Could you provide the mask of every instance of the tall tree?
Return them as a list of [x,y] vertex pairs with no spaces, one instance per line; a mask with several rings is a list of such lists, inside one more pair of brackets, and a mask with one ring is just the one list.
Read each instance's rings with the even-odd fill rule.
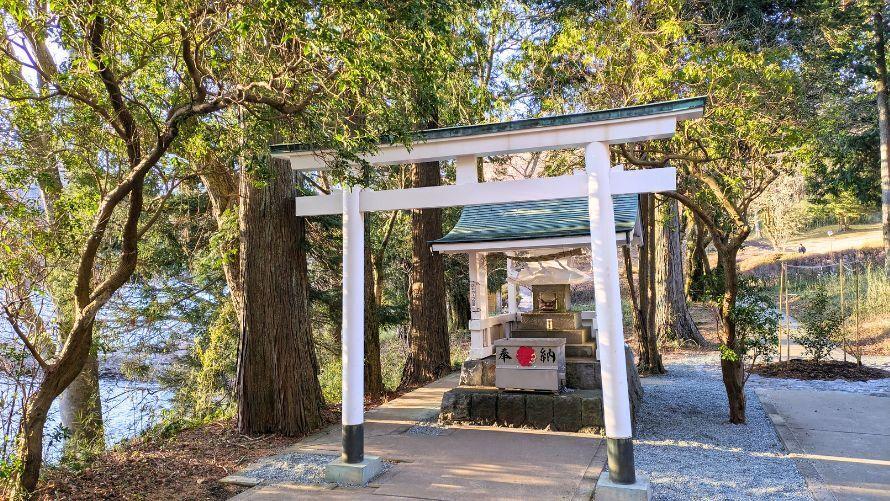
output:
[[684,283],[684,255],[680,239],[681,232],[678,205],[676,200],[658,197],[655,247],[655,266],[656,338],[661,339],[671,339],[684,344],[703,346],[707,344],[693,320],[687,304]]
[[639,348],[638,368],[640,372],[654,374],[663,373],[664,369],[658,349],[657,340],[652,331],[654,324],[651,314],[653,310],[655,299],[652,295],[653,290],[652,283],[654,270],[651,259],[651,241],[652,233],[649,218],[649,208],[650,198],[647,194],[640,197],[640,215],[642,230],[642,241],[638,249],[638,266],[635,281],[634,277],[632,255],[630,245],[621,246],[631,302],[632,324]]
[[308,290],[304,219],[293,215],[293,200],[296,192],[294,177],[288,161],[270,160],[266,178],[257,178],[257,173],[264,170],[242,170],[241,177],[242,202],[240,206],[239,224],[241,236],[240,264],[244,309],[237,369],[238,421],[241,432],[260,433],[275,432],[292,436],[304,434],[322,424],[323,398],[317,376],[318,370],[308,312]]
[[[382,298],[382,285],[379,285],[382,271],[376,269],[375,264],[381,260],[375,259],[372,246],[372,235],[374,218],[373,213],[367,213],[363,215],[365,219],[364,251],[365,279],[364,303],[365,315],[364,335],[365,351],[365,378],[365,393],[371,397],[383,395],[385,389],[382,377],[379,310]],[[381,295],[377,293],[377,288],[381,289]]]
[[[450,372],[450,343],[446,320],[444,266],[441,255],[431,251],[429,242],[441,238],[443,234],[441,209],[413,209],[411,213],[411,228],[412,256],[409,313],[410,317],[410,328],[408,336],[408,354],[403,371],[400,386],[409,387],[427,382]],[[411,186],[415,188],[441,185],[440,167],[438,162],[416,163],[411,167]]]
[[710,234],[725,272],[719,305],[721,320],[721,367],[729,402],[730,422],[745,422],[744,372],[742,360],[746,355],[744,335],[737,332],[734,313],[738,288],[737,253],[751,232],[747,209],[782,170],[799,158],[802,136],[800,124],[801,92],[798,68],[789,49],[775,38],[741,35],[721,27],[750,26],[733,19],[709,19],[706,14],[736,15],[732,9],[670,0],[650,2],[604,2],[592,13],[575,2],[553,2],[549,17],[551,36],[527,42],[521,54],[524,80],[541,111],[558,112],[607,108],[701,94],[707,96],[709,108],[702,120],[682,122],[671,141],[655,141],[617,148],[623,161],[641,167],[677,166],[680,176],[678,193],[670,194],[692,210]]
[[[56,245],[54,255],[71,255],[75,250],[63,235],[68,217],[65,213],[62,197],[64,193],[62,162],[53,154],[48,153],[56,149],[50,130],[53,114],[47,103],[37,102],[47,91],[45,80],[38,73],[33,82],[28,82],[20,70],[11,69],[3,73],[7,84],[27,94],[30,89],[31,98],[40,112],[29,117],[33,134],[30,138],[26,133],[20,136],[21,155],[37,159],[35,185],[40,194],[39,205],[48,232],[55,235]],[[90,352],[84,368],[62,395],[60,410],[62,424],[68,432],[65,440],[64,456],[76,455],[81,448],[104,449],[104,429],[99,384],[98,356],[94,347]],[[52,304],[52,316],[58,320],[62,330],[72,322],[70,308],[62,303],[68,288],[72,286],[72,277],[68,274],[63,278],[59,275],[40,290]],[[48,48],[38,32],[31,32],[31,45],[41,52],[48,53]],[[31,316],[36,320],[40,315],[34,308],[29,294],[24,294],[26,300],[21,305],[31,310]],[[48,359],[57,348],[46,342],[44,356]],[[55,260],[46,256],[40,260],[35,260],[34,264],[42,267]],[[13,44],[7,37],[2,40],[8,52],[14,52]],[[43,273],[50,273],[50,269],[44,269]]]
[[[640,195],[640,208],[642,232],[642,244],[639,248],[638,263],[638,300],[634,297],[634,314],[633,323],[639,344],[639,355],[638,366],[641,373],[654,374],[661,374],[665,372],[658,346],[655,314],[656,310],[655,257],[656,232],[654,198],[651,194]],[[632,295],[634,291],[632,270],[630,262],[629,251],[625,248],[626,271]]]

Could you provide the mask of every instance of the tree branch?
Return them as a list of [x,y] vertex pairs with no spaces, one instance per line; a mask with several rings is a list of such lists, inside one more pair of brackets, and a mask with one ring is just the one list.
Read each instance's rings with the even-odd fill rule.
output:
[[7,305],[3,305],[3,308],[8,321],[14,331],[24,344],[27,349],[40,366],[46,373],[49,369],[49,366],[39,353],[18,324],[13,313],[9,309]]

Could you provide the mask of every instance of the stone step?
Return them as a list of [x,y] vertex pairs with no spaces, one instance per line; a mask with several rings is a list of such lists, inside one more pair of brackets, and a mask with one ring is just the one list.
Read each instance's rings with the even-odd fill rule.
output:
[[533,329],[548,329],[548,319],[550,322],[549,329],[576,329],[581,328],[581,317],[579,312],[552,313],[534,312],[521,314],[522,320],[520,324],[520,328]]
[[551,330],[529,329],[512,329],[510,334],[512,338],[561,338],[565,339],[567,344],[583,344],[592,342],[589,329],[569,329]]
[[575,389],[592,390],[602,388],[602,384],[600,368],[600,363],[592,358],[582,357],[567,357],[566,362],[566,387]]
[[566,357],[576,357],[595,358],[596,350],[596,344],[592,342],[588,343],[578,344],[567,344],[565,347],[565,351]]

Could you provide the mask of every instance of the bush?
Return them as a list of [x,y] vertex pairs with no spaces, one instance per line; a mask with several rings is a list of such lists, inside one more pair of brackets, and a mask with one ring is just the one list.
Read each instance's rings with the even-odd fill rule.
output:
[[839,346],[841,341],[840,333],[846,317],[822,284],[817,286],[803,295],[803,307],[799,316],[803,328],[794,338],[796,342],[802,345],[806,353],[815,361],[819,361],[827,357],[831,351]]
[[741,353],[727,353],[728,348],[721,347],[722,358],[729,358],[738,355],[743,357],[752,365],[758,361],[770,361],[777,352],[778,348],[778,328],[780,316],[772,295],[763,285],[753,280],[744,280],[739,285],[736,303],[733,313]]

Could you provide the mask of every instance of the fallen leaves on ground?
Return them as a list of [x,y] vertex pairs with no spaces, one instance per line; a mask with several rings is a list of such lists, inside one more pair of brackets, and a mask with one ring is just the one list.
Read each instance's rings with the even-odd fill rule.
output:
[[299,438],[270,435],[249,436],[238,433],[234,420],[223,420],[185,430],[170,438],[146,436],[132,441],[125,446],[104,453],[85,470],[78,472],[56,469],[46,471],[44,480],[35,496],[36,499],[94,500],[99,499],[135,499],[217,500],[229,498],[245,488],[219,483],[219,479],[237,470],[243,465],[258,458],[275,453],[284,447],[296,442]]

